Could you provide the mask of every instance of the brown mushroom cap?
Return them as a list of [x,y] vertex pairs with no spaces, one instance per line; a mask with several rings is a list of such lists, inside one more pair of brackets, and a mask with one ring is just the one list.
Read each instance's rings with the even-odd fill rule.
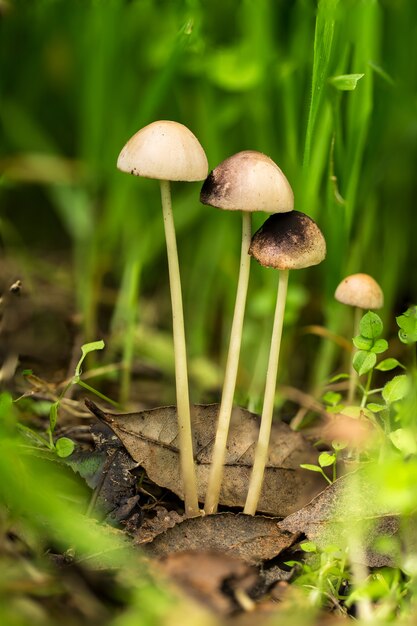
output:
[[294,198],[292,189],[287,179],[279,167],[267,156],[257,151],[247,150],[238,153],[221,162],[209,175],[203,185],[200,196],[201,202],[218,208],[230,210],[255,211],[264,211],[270,213],[278,213],[292,211],[294,204]]
[[380,309],[383,305],[383,293],[377,282],[369,275],[362,273],[358,273],[346,277],[338,286],[335,293],[335,298],[340,302],[352,306],[358,307],[362,309]]
[[204,180],[208,171],[208,163],[204,150],[195,136],[187,127],[177,122],[164,120],[154,122],[144,127],[131,137],[118,156],[117,166],[120,170],[134,175],[161,180],[180,181],[197,181]]
[[316,223],[304,213],[297,211],[292,211],[288,213],[276,214],[269,217],[258,231],[253,236],[249,252],[261,265],[281,270],[301,269],[318,264],[326,257],[326,245],[324,237]]

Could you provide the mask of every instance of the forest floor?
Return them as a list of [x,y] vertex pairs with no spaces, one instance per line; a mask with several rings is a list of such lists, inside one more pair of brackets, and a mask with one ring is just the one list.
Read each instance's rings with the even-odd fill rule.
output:
[[[372,496],[360,471],[350,471],[336,480],[337,465],[310,472],[299,465],[317,466],[319,452],[331,454],[335,431],[328,430],[325,408],[314,400],[317,418],[314,426],[303,435],[278,420],[273,427],[271,447],[258,514],[251,516],[242,514],[259,426],[259,417],[241,408],[234,409],[218,514],[187,518],[183,509],[175,406],[159,407],[166,382],[162,373],[145,363],[135,365],[132,388],[134,397],[125,411],[116,408],[79,385],[73,377],[81,352],[80,332],[67,284],[60,278],[66,269],[58,267],[52,280],[33,275],[28,283],[19,280],[15,266],[4,270],[1,332],[3,356],[2,379],[5,393],[12,394],[23,441],[34,443],[33,432],[53,444],[49,446],[37,440],[32,457],[48,463],[48,471],[60,473],[64,500],[67,479],[78,483],[79,505],[85,516],[119,538],[155,586],[182,600],[167,600],[166,612],[157,623],[186,623],[186,618],[212,624],[334,623],[356,612],[355,603],[344,603],[353,580],[346,565],[346,553],[336,545],[349,544],[342,518],[350,513],[343,509],[344,491],[355,489],[365,507]],[[75,545],[55,545],[46,525],[44,534],[6,506],[3,510],[0,555],[3,571],[9,568],[12,574],[1,582],[1,593],[15,610],[17,624],[97,624],[127,624],[133,590],[117,566],[78,557]],[[217,403],[192,407],[199,500],[204,501],[218,409]],[[386,568],[392,564],[392,558],[373,549],[379,536],[394,536],[398,529],[398,520],[381,514],[378,529],[367,529],[361,559],[365,568]],[[112,399],[118,396],[117,372],[91,359],[81,376],[82,383],[92,386],[110,371],[100,390]],[[357,440],[366,439],[367,429],[351,422],[338,425]],[[75,443],[74,451],[68,455],[57,446],[59,439]],[[335,584],[332,594],[319,578],[327,575]],[[57,423],[51,427],[51,407],[55,404]],[[319,556],[318,545],[333,547]],[[143,602],[156,602],[150,590]],[[180,614],[170,610],[170,601]]]

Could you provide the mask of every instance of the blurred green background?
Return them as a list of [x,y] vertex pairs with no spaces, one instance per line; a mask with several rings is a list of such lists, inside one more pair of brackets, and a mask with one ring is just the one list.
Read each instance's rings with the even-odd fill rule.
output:
[[[211,169],[230,154],[249,148],[264,151],[280,165],[294,189],[296,207],[316,219],[327,236],[328,259],[314,269],[291,273],[280,381],[313,390],[343,362],[339,349],[330,339],[301,331],[305,326],[318,325],[351,337],[351,312],[333,301],[334,288],[345,275],[359,271],[372,274],[382,285],[386,303],[382,315],[387,323],[417,299],[416,193],[417,133],[417,3],[413,0],[125,0],[1,0],[0,19],[0,207],[3,256],[18,263],[20,277],[36,272],[72,287],[85,341],[106,337],[108,363],[123,360],[128,367],[140,361],[161,369],[171,383],[163,400],[174,401],[170,308],[165,247],[158,186],[154,181],[125,176],[114,167],[119,152],[131,134],[155,119],[172,119],[184,123],[196,134],[206,151]],[[199,204],[199,184],[174,184],[173,198],[183,285],[193,401],[218,397],[236,290],[241,228],[239,216]],[[275,296],[276,274],[253,263],[236,400],[258,409],[262,391]],[[256,229],[267,216],[259,215],[253,222]],[[44,286],[45,308],[50,287]]]
[[[157,119],[174,119],[187,125],[204,145],[211,168],[235,152],[246,149],[262,150],[280,165],[295,190],[296,207],[316,219],[327,237],[328,257],[319,267],[291,273],[279,381],[317,394],[329,373],[346,368],[346,358],[330,333],[352,337],[352,312],[333,300],[334,289],[345,275],[358,271],[370,273],[380,282],[385,294],[384,321],[393,357],[401,350],[393,318],[417,300],[416,192],[417,140],[417,1],[405,0],[0,0],[0,155],[1,325],[0,358],[15,355],[42,375],[49,360],[51,380],[61,382],[69,370],[71,351],[87,340],[106,339],[103,364],[113,377],[92,380],[115,399],[121,392],[145,403],[155,398],[161,404],[175,401],[170,302],[165,248],[158,184],[117,172],[115,164],[122,146],[136,130]],[[22,445],[17,414],[10,396],[0,397],[0,502],[0,555],[0,616],[7,625],[110,623],[115,625],[203,623],[188,604],[173,612],[171,594],[150,576],[134,550],[126,550],[123,537],[82,517],[89,496],[66,469]],[[239,260],[241,225],[239,215],[199,205],[200,184],[173,184],[173,198],[183,284],[192,401],[219,400],[234,301]],[[258,410],[261,403],[277,281],[277,274],[253,263],[236,400]],[[101,607],[86,601],[87,617],[80,619],[78,579],[43,554],[75,553],[79,572],[85,564],[112,565],[117,574]],[[392,502],[401,472],[409,471],[411,494],[416,484],[412,462],[377,469],[385,502]],[[281,623],[310,623],[311,605],[306,616],[285,616]],[[21,297],[14,298],[8,288],[19,277],[23,282]],[[133,384],[118,371],[121,361],[134,372]],[[415,422],[415,397],[406,418]],[[72,587],[77,599],[73,606],[66,598]],[[259,227],[267,215],[257,215],[253,227]]]

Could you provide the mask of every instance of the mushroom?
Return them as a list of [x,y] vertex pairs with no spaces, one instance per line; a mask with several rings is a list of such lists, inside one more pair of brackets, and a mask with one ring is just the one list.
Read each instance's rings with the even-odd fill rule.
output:
[[122,171],[136,175],[159,180],[160,186],[167,250],[172,308],[177,407],[181,469],[184,488],[184,497],[186,516],[199,516],[196,476],[195,472],[191,426],[184,323],[178,256],[171,201],[170,181],[197,181],[204,180],[208,171],[207,159],[202,147],[192,132],[182,124],[172,121],[155,121],[140,130],[126,143],[118,158],[117,167]]
[[[363,310],[376,309],[382,308],[384,299],[382,290],[378,283],[369,275],[364,273],[358,273],[349,276],[342,280],[335,292],[335,299],[344,304],[355,307],[354,318],[354,336],[359,335],[359,325]],[[357,381],[357,374],[353,366],[353,359],[350,366],[350,371],[348,397],[348,403],[354,402],[355,389]]]
[[255,514],[261,490],[264,472],[266,466],[273,413],[280,348],[288,280],[289,270],[306,268],[318,264],[326,257],[326,244],[322,233],[315,222],[308,216],[298,211],[282,214],[271,215],[253,237],[249,252],[262,266],[274,268],[280,270],[277,300],[275,312],[266,380],[263,407],[259,434],[254,457],[254,463],[244,510],[246,514]]
[[215,513],[218,505],[229,428],[237,376],[246,298],[250,271],[250,257],[248,253],[251,239],[251,212],[262,211],[273,213],[292,211],[294,202],[292,189],[280,168],[268,157],[260,152],[247,150],[240,152],[226,159],[211,172],[203,185],[200,196],[201,202],[222,209],[242,211],[242,239],[239,277],[224,380],[215,441],[205,503],[205,514]]

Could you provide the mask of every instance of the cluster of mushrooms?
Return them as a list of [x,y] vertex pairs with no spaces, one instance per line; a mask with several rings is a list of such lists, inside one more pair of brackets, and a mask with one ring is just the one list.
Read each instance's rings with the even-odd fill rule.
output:
[[[263,266],[279,270],[278,293],[274,319],[260,428],[244,513],[254,515],[260,495],[268,454],[289,270],[305,268],[319,263],[325,258],[326,246],[323,235],[315,222],[305,214],[294,210],[294,196],[289,183],[282,171],[268,156],[256,151],[244,151],[227,158],[208,174],[208,162],[202,146],[192,132],[182,124],[171,121],[156,121],[138,131],[126,144],[119,155],[117,166],[120,170],[135,175],[159,180],[160,186],[167,251],[172,308],[177,408],[181,470],[186,515],[190,517],[200,515],[193,449],[193,442],[188,383],[185,332],[179,266],[170,192],[170,181],[204,181],[200,197],[202,203],[223,209],[242,211],[242,242],[238,286],[212,460],[204,508],[206,514],[216,513],[218,505],[238,368],[251,255]],[[272,214],[252,237],[251,229],[251,213],[255,211],[263,211]]]

